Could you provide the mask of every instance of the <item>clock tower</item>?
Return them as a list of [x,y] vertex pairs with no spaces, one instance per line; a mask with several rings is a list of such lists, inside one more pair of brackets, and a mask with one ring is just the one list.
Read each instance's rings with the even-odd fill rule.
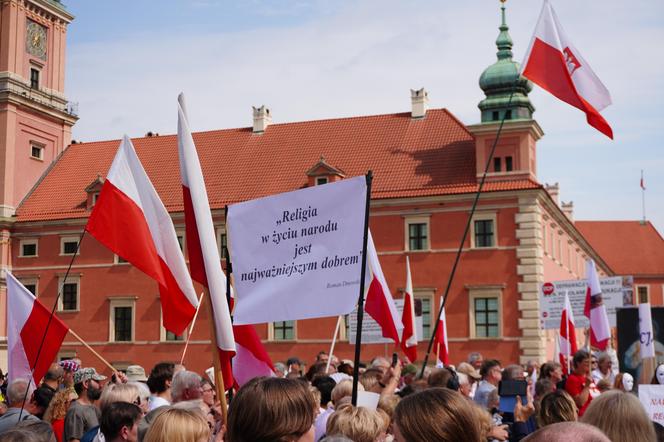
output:
[[48,167],[71,142],[71,129],[77,120],[76,107],[66,99],[64,94],[66,30],[73,17],[59,0],[0,0],[0,221],[7,221],[14,213],[16,208]]

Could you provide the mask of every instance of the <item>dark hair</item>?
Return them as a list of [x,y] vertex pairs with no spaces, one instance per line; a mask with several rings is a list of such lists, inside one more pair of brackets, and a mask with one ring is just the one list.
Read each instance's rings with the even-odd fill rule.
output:
[[557,362],[545,362],[540,368],[540,374],[539,378],[540,380],[544,379],[548,379],[550,378],[552,373],[558,368],[562,368],[561,364]]
[[111,440],[117,437],[124,426],[130,428],[142,417],[142,409],[133,403],[121,402],[114,402],[104,408],[100,421],[100,429],[106,440]]
[[35,390],[34,390],[32,398],[35,403],[40,407],[41,407],[45,410],[48,406],[56,393],[50,388],[43,386],[41,386]]
[[541,398],[546,394],[550,392],[554,391],[554,383],[549,379],[545,378],[538,380],[535,384],[535,398]]
[[443,367],[435,370],[430,374],[427,380],[429,387],[441,387],[450,389],[458,392],[459,386],[459,380],[456,371],[449,367]]
[[485,360],[482,364],[480,370],[480,375],[482,378],[486,377],[490,370],[495,367],[500,367],[500,364],[501,365],[499,361],[494,359],[488,359],[490,360]]
[[331,393],[334,388],[336,384],[335,380],[329,376],[321,376],[314,379],[311,385],[316,388],[321,393],[320,406],[325,407],[331,400]]
[[162,362],[155,365],[151,371],[147,381],[150,392],[154,394],[161,393],[167,390],[166,381],[172,381],[174,374],[175,365],[172,363]]
[[573,357],[573,366],[576,367],[585,360],[591,357],[590,353],[588,351],[581,349],[576,352]]
[[341,363],[337,368],[337,372],[347,374],[351,376],[353,375],[353,368],[351,364],[345,363]]

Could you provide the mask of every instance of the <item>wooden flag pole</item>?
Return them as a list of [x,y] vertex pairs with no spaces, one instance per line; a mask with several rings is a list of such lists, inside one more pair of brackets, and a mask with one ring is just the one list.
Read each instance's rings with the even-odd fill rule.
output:
[[437,365],[440,360],[440,343],[437,343],[436,358],[437,356],[436,365]]
[[84,346],[107,367],[115,374],[117,374],[117,369],[114,367],[104,358],[96,351],[76,333],[72,329],[68,329],[69,333]]
[[227,403],[225,393],[224,382],[223,375],[221,371],[219,356],[219,349],[216,334],[216,324],[214,319],[213,306],[209,290],[205,287],[204,292],[209,302],[206,303],[210,320],[212,323],[212,327],[210,327],[214,368],[214,382],[219,400],[221,404],[222,417],[224,425],[227,425]]
[[359,377],[359,370],[361,347],[361,339],[365,297],[364,295],[366,271],[367,263],[367,248],[368,238],[369,216],[371,192],[371,185],[373,177],[371,170],[366,175],[366,186],[367,184],[364,226],[364,232],[362,254],[362,260],[358,306],[356,336],[353,375],[352,400],[352,406],[357,406],[358,387]]
[[331,361],[337,337],[339,331],[342,318],[341,314],[338,318],[335,329],[331,345],[329,354],[328,355],[328,360],[326,366],[325,373],[327,374],[329,371]]
[[180,361],[180,365],[183,365],[183,363],[193,331],[195,323],[196,323],[197,319],[204,296],[205,292],[202,292],[199,298],[198,306],[197,308],[191,324],[189,328],[187,337],[183,351]]

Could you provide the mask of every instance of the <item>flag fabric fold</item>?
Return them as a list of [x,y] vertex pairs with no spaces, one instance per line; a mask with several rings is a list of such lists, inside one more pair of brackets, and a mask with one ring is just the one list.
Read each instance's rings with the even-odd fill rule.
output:
[[236,345],[236,354],[233,360],[233,373],[236,384],[240,387],[253,378],[266,376],[269,377],[275,376],[275,370],[273,364],[258,335],[253,325],[234,325],[233,329]]
[[592,126],[613,140],[612,129],[605,119],[600,115],[600,111],[612,103],[609,92],[578,51],[567,37],[551,5],[548,0],[544,0],[543,7],[527,52],[521,67],[521,74],[540,86],[561,100],[585,112],[588,124]]
[[558,339],[558,358],[563,368],[563,372],[569,374],[571,371],[571,367],[569,364],[570,357],[574,355],[578,350],[576,337],[574,316],[568,294],[566,291],[565,294]]
[[415,307],[414,303],[413,290],[409,258],[406,256],[406,286],[404,296],[404,302],[402,316],[403,330],[401,342],[401,347],[404,353],[408,358],[411,363],[417,360],[417,347],[418,339],[415,327]]
[[180,336],[193,319],[198,302],[184,259],[171,218],[141,164],[130,139],[124,136],[104,183],[101,192],[87,223],[86,229],[101,243],[115,253],[132,264],[157,282],[161,300],[164,328]]
[[[438,363],[444,366],[449,365],[449,351],[447,330],[446,325],[446,320],[445,309],[444,306],[440,314],[438,328],[435,335],[434,340],[434,348],[438,357]],[[443,302],[443,298],[441,296],[441,303]]]
[[[54,360],[69,329],[57,316],[53,316],[47,330],[46,328],[51,312],[7,270],[7,309],[8,371],[9,383],[18,378],[31,379],[37,386]],[[41,351],[39,349],[43,339]]]
[[365,282],[366,286],[365,291],[365,311],[380,325],[383,337],[391,339],[398,345],[400,342],[402,332],[404,328],[382,270],[370,231],[369,230],[367,245],[367,268]]
[[610,327],[606,310],[606,306],[602,303],[602,294],[599,281],[599,277],[593,260],[586,260],[586,275],[587,283],[586,296],[584,308],[584,314],[590,321],[590,345],[602,351],[606,350],[610,340]]
[[189,255],[192,278],[206,287],[209,291],[218,350],[225,389],[233,387],[233,372],[231,366],[231,360],[235,354],[236,348],[228,302],[226,296],[226,278],[222,269],[207,193],[200,163],[189,125],[185,104],[184,95],[180,94],[178,98],[178,147],[185,213],[187,251]]

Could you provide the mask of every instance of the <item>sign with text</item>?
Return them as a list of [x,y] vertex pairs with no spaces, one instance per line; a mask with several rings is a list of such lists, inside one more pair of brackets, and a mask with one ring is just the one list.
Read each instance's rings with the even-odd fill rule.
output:
[[[365,312],[363,316],[362,333],[362,344],[377,344],[381,343],[388,344],[394,344],[394,340],[382,337],[382,330],[379,324],[369,315]],[[419,342],[424,341],[429,341],[423,337],[423,326],[422,303],[421,299],[415,298],[415,328]],[[355,308],[348,317],[348,339],[350,343],[355,343],[357,328],[357,308]],[[400,318],[402,315],[404,302],[403,297],[399,299],[393,299]]]
[[336,182],[236,204],[229,206],[227,224],[229,250],[233,269],[236,304],[233,314],[235,324],[250,324],[332,316],[347,314],[356,306],[359,295],[367,186],[365,177],[361,176]]
[[[544,329],[559,329],[564,300],[565,291],[568,292],[574,316],[575,324],[577,329],[590,327],[588,319],[583,313],[585,303],[587,280],[578,280],[547,282],[541,285],[539,296],[541,315],[541,322]],[[626,294],[631,296],[632,286],[631,277],[609,277],[600,279],[600,285],[602,292],[602,300],[606,308],[611,328],[616,326],[616,309],[624,306]]]
[[641,384],[638,388],[638,392],[639,398],[649,417],[652,421],[657,422],[662,425],[664,425],[664,385],[659,385]]

